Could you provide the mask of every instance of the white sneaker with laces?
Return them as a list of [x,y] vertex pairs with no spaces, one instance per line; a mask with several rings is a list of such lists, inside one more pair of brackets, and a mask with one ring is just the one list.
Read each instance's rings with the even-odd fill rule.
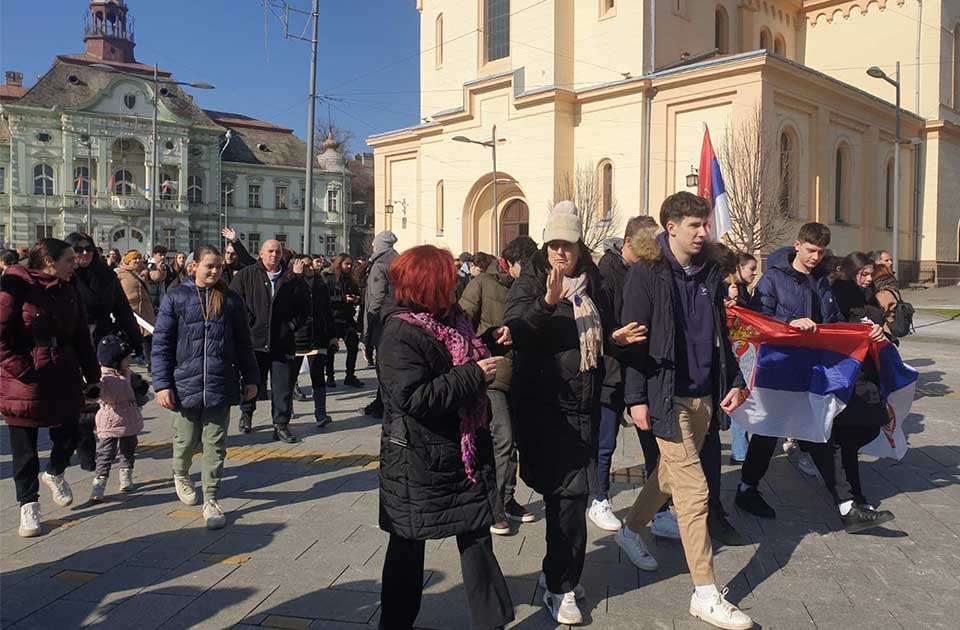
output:
[[782,449],[784,453],[789,455],[793,452],[798,449],[795,439],[791,438],[786,438],[782,445]]
[[628,526],[624,525],[618,532],[616,538],[616,542],[627,555],[633,564],[640,569],[646,571],[657,571],[659,567],[657,560],[648,551],[644,541],[637,532],[633,532]]
[[22,505],[20,512],[20,523],[18,533],[19,537],[34,537],[40,535],[40,512],[39,503],[35,501]]
[[621,523],[614,513],[608,498],[601,501],[594,499],[588,513],[590,519],[598,528],[608,531],[614,532],[620,529]]
[[69,506],[73,501],[72,491],[63,474],[59,475],[52,475],[47,472],[43,472],[40,477],[41,481],[51,489],[53,500],[55,504],[61,507]]
[[98,476],[94,478],[90,497],[90,501],[94,503],[99,503],[103,501],[107,482],[107,476]]
[[119,476],[120,487],[119,488],[121,492],[128,492],[132,490],[133,486],[133,469],[129,468],[120,468],[118,472]]
[[203,512],[206,528],[211,530],[223,528],[226,524],[226,520],[222,508],[217,501],[213,499],[208,499],[204,505]]
[[570,592],[562,595],[552,593],[547,590],[544,594],[543,599],[548,611],[556,622],[569,625],[578,625],[583,623],[582,614],[577,605],[574,592]]
[[694,617],[724,630],[748,630],[754,627],[753,621],[744,613],[724,598],[729,590],[725,588],[722,592],[716,592],[710,597],[706,599],[701,599],[694,593],[691,599],[690,614]]
[[654,536],[674,540],[680,540],[680,533],[676,515],[670,510],[658,513],[654,517],[651,526],[651,532]]
[[[574,588],[573,592],[577,600],[585,599],[585,588],[581,584],[577,584]],[[538,583],[541,588],[545,591],[547,591],[546,577],[544,573],[541,573],[539,577]]]
[[177,495],[181,502],[189,506],[197,505],[197,495],[193,481],[189,476],[183,476],[174,474],[174,482]]
[[797,466],[801,472],[808,476],[814,477],[818,477],[818,470],[810,455],[804,452],[800,452],[797,461]]

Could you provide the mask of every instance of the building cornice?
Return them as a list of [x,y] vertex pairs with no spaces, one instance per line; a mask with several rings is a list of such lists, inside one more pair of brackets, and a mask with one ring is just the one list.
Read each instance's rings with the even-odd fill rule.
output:
[[934,138],[938,138],[942,136],[955,140],[960,141],[960,126],[952,122],[941,119],[927,121],[924,130],[927,135]]
[[889,6],[903,7],[907,0],[806,0],[803,5],[803,12],[810,27],[816,27],[821,17],[825,19],[827,24],[832,24],[839,15],[845,20],[850,19],[853,8],[857,9],[859,15],[863,15],[869,10],[871,5],[877,5],[880,11],[884,11]]

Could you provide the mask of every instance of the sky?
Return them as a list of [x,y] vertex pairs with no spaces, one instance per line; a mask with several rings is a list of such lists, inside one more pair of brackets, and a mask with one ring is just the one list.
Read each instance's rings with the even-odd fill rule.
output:
[[[284,27],[276,16],[265,12],[263,0],[125,0],[134,19],[137,61],[172,71],[176,80],[213,83],[215,90],[189,90],[202,108],[240,113],[293,129],[298,136],[306,138],[310,45],[308,41],[284,40]],[[318,103],[316,118],[326,121],[328,117],[355,135],[352,151],[366,150],[364,139],[370,135],[419,123],[419,17],[414,0],[320,0],[317,93],[341,99],[330,104]],[[50,68],[56,55],[83,52],[82,23],[89,4],[86,0],[0,0],[0,69],[22,71],[25,85],[31,85]],[[290,33],[309,37],[308,16],[290,13]],[[291,7],[309,11],[311,0],[290,0]]]

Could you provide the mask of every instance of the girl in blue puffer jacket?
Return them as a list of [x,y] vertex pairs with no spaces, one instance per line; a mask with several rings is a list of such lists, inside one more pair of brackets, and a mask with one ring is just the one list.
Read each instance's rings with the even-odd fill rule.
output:
[[225,517],[217,499],[226,452],[226,441],[230,407],[241,403],[241,383],[243,400],[249,400],[256,396],[260,376],[242,301],[222,280],[223,259],[219,251],[211,245],[200,245],[194,253],[193,269],[188,268],[188,277],[166,295],[156,321],[152,351],[152,375],[158,403],[165,408],[179,412],[174,418],[173,463],[174,482],[178,498],[187,505],[195,505],[198,497],[188,470],[198,442],[203,446],[201,475],[204,502],[203,515],[209,530],[225,526]]

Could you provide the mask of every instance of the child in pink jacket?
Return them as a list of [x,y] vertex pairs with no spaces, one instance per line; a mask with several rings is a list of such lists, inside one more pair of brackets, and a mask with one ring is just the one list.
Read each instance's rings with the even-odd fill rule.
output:
[[97,358],[101,365],[100,408],[96,415],[96,434],[98,439],[96,453],[96,473],[91,494],[91,502],[102,502],[110,470],[119,450],[120,458],[119,478],[121,492],[131,491],[133,484],[132,477],[135,452],[138,441],[137,434],[142,431],[144,423],[141,408],[145,403],[149,384],[137,375],[132,373],[130,368],[131,346],[117,336],[109,335],[102,339],[97,348]]

